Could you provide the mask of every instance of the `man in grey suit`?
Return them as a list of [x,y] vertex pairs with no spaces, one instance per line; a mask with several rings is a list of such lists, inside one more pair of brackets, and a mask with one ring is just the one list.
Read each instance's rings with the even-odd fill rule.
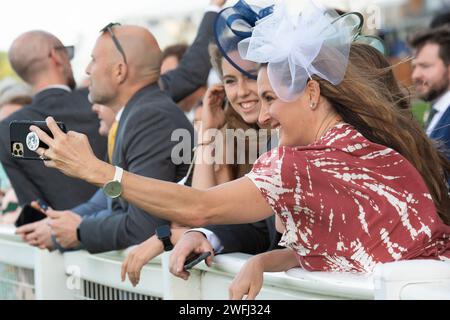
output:
[[[85,72],[90,76],[89,95],[91,102],[107,106],[115,112],[118,125],[112,156],[112,164],[118,166],[136,174],[172,182],[179,181],[187,174],[188,164],[175,165],[172,159],[172,150],[179,141],[171,141],[172,133],[177,129],[187,129],[193,138],[193,128],[183,113],[168,95],[160,89],[157,82],[160,74],[161,52],[155,38],[144,28],[133,26],[110,26],[99,38],[92,52],[92,59]],[[49,210],[48,215],[51,219],[50,225],[58,243],[64,248],[74,248],[80,245],[92,253],[122,249],[142,241],[153,235],[157,226],[170,223],[146,213],[142,210],[119,198],[106,198],[100,189],[95,197],[99,197],[95,203],[100,205],[92,210],[92,202],[76,208],[72,211],[57,211]]]

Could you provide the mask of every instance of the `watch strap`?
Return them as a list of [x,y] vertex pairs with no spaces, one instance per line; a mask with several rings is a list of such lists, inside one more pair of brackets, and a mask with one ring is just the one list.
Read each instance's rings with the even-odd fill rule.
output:
[[168,251],[172,250],[174,246],[171,241],[170,238],[171,237],[165,237],[160,239],[162,242],[164,247],[164,251]]
[[81,237],[80,226],[78,226],[76,230],[76,236],[78,241],[81,242]]
[[121,182],[123,174],[123,169],[117,166],[114,167],[116,168],[114,177],[113,181],[116,181]]

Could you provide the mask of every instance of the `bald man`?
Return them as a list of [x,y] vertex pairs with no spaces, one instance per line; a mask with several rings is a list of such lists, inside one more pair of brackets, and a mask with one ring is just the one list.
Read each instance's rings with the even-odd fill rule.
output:
[[40,161],[28,161],[18,160],[10,156],[9,125],[12,120],[43,120],[50,115],[65,123],[69,130],[81,131],[87,134],[95,152],[98,156],[103,157],[106,152],[106,139],[98,134],[98,123],[87,98],[87,91],[71,91],[76,87],[70,63],[69,51],[58,38],[48,32],[36,30],[24,33],[14,41],[9,51],[9,57],[12,67],[20,77],[32,87],[33,97],[32,104],[12,114],[0,123],[0,159],[16,192],[21,206],[37,199],[41,199],[54,208],[62,210],[71,208],[87,200],[95,193],[97,189],[77,179],[69,178],[47,167]]
[[[191,134],[191,141],[187,143],[193,144],[193,127],[173,100],[158,85],[161,63],[161,51],[155,38],[147,29],[135,26],[112,26],[106,29],[98,39],[92,52],[92,59],[86,69],[89,79],[89,98],[92,103],[105,105],[114,111],[118,125],[112,155],[112,164],[136,174],[176,183],[186,175],[188,168],[187,164],[176,165],[172,160],[172,149],[179,143],[171,139],[172,133],[178,129],[183,129]],[[83,248],[93,253],[122,249],[140,243],[154,234],[156,227],[170,223],[146,213],[140,209],[120,198],[109,199],[100,188],[91,201],[70,211],[50,211],[52,233],[60,249]],[[112,34],[118,42],[114,42]]]

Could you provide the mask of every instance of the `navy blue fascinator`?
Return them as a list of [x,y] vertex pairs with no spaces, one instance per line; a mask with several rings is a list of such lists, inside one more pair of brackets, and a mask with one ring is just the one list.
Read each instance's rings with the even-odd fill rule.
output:
[[250,5],[243,0],[239,0],[234,6],[223,9],[217,16],[214,28],[215,39],[219,49],[224,58],[234,67],[249,78],[253,79],[257,79],[257,70],[254,68],[249,68],[249,61],[242,59],[238,52],[238,43],[242,40],[251,37],[253,27],[255,26],[256,22],[273,13],[273,5],[268,7],[262,8],[252,5]]

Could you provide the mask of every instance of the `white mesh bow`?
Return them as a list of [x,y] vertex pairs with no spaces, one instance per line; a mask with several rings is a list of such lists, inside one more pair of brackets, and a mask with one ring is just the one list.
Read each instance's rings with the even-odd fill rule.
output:
[[302,93],[308,80],[312,75],[316,75],[336,85],[342,81],[346,71],[350,47],[358,27],[352,18],[340,17],[334,10],[318,7],[313,2],[308,2],[305,8],[297,18],[289,15],[288,10],[284,4],[275,5],[274,13],[257,22],[250,38],[241,41],[238,46],[240,55],[244,59],[261,63],[268,63],[268,74],[271,85],[279,98],[285,101],[293,101]]

